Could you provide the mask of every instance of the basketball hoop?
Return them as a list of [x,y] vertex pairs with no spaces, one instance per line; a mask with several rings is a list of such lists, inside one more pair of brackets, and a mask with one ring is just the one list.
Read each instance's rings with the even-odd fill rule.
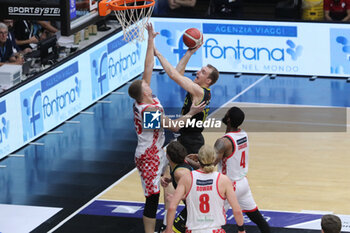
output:
[[144,34],[145,26],[148,22],[154,8],[155,0],[102,0],[99,4],[99,12],[100,16],[104,16],[108,15],[113,10],[123,30],[124,36],[124,40],[128,42],[133,41],[144,41]]

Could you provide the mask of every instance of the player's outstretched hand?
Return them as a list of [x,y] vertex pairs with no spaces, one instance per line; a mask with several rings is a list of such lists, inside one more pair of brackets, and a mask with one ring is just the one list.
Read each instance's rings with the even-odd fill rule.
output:
[[185,159],[189,165],[193,167],[195,169],[199,169],[200,167],[200,165],[198,159],[198,154],[188,154]]
[[206,104],[207,103],[203,102],[202,103],[198,105],[194,105],[194,103],[192,103],[192,105],[190,109],[189,114],[194,115],[203,111],[206,106]]
[[148,32],[149,39],[153,39],[160,33],[158,32],[154,32],[153,26],[152,23],[147,23],[146,26],[146,28]]
[[171,181],[171,179],[167,177],[163,176],[161,178],[161,186],[165,188],[168,186]]
[[186,159],[190,159],[196,162],[198,162],[198,154],[188,154],[186,157]]
[[188,50],[189,52],[193,54],[203,45],[203,41],[201,41],[201,43],[196,47],[189,49]]

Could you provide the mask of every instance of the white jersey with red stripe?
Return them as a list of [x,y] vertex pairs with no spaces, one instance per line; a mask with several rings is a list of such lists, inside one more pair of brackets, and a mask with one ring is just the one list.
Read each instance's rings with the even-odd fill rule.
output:
[[220,229],[222,225],[226,225],[226,216],[224,207],[224,203],[225,199],[220,195],[218,188],[218,181],[220,177],[220,172],[206,173],[199,170],[191,171],[192,181],[191,187],[186,197],[187,209],[187,219],[186,226],[188,230],[192,230],[192,232],[196,232],[196,230],[202,230],[206,229],[210,232],[215,229]]
[[[223,159],[219,162],[218,167],[218,171],[228,176],[232,182],[234,190],[236,194],[237,199],[244,213],[245,212],[251,212],[256,210],[257,208],[256,204],[252,195],[248,181],[246,177],[248,171],[249,159],[249,146],[248,137],[246,132],[242,130],[237,130],[239,131],[225,133],[227,134],[223,135],[230,140],[233,145],[234,150],[231,155]],[[227,201],[224,208],[228,209],[230,207]]]
[[158,148],[162,148],[163,145],[165,140],[164,130],[162,127],[159,129],[150,129],[144,130],[142,126],[143,122],[143,114],[146,110],[151,108],[159,110],[162,113],[164,113],[163,107],[160,103],[159,99],[157,97],[153,96],[153,98],[154,104],[137,103],[136,101],[134,104],[134,124],[138,139],[138,144],[136,150],[135,156],[138,157],[142,154],[149,148],[152,146],[154,146]]
[[146,110],[151,108],[160,110],[163,114],[164,110],[157,97],[153,96],[154,104],[149,104],[139,103],[135,102],[133,106],[134,114],[134,124],[138,139],[137,147],[135,153],[135,162],[141,177],[142,184],[144,191],[144,195],[147,196],[159,193],[160,189],[159,190],[160,177],[167,160],[166,161],[165,151],[162,149],[165,139],[164,131],[162,127],[159,129],[149,129],[145,130],[142,126],[143,122],[143,114]]
[[245,177],[248,172],[249,158],[249,146],[248,137],[246,132],[242,130],[237,130],[239,131],[225,133],[227,134],[223,135],[230,140],[233,145],[233,151],[231,155],[221,160],[218,165],[218,171],[228,176],[231,181],[237,181]]

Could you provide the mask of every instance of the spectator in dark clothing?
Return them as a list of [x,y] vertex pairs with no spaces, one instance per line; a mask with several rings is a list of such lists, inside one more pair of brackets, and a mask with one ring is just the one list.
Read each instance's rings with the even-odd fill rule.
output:
[[36,23],[41,26],[43,31],[47,31],[49,33],[53,34],[59,31],[58,30],[58,29],[51,24],[51,22],[47,21],[37,21]]
[[329,21],[350,21],[350,0],[324,0],[324,11],[325,19]]
[[168,2],[168,0],[157,0],[155,3],[154,11],[153,12],[153,16],[167,16],[170,10]]
[[27,48],[29,48],[33,49],[32,45],[30,44],[35,44],[39,42],[39,36],[34,33],[34,26],[30,21],[24,20],[19,20],[14,23],[14,33],[16,40],[17,45],[19,46],[21,50],[23,50]]
[[233,18],[242,16],[242,0],[212,0],[210,1],[209,10],[209,15],[215,17]]
[[21,50],[17,44],[16,41],[14,33],[14,29],[13,27],[14,21],[11,19],[5,19],[1,21],[8,27],[8,38],[11,42],[12,46],[12,49],[15,54],[19,52],[23,54],[24,54],[28,53],[32,51],[30,48],[24,49],[26,50]]
[[197,16],[198,14],[195,7],[197,1],[195,0],[168,0],[168,4],[170,9],[168,15],[168,16],[179,17],[186,17]]
[[5,19],[1,21],[8,27],[8,38],[11,42],[13,50],[14,53],[15,51],[15,53],[20,51],[20,49],[17,44],[15,40],[15,39],[13,31],[13,20],[11,19]]
[[13,63],[22,64],[23,62],[23,58],[19,57],[20,56],[16,57],[12,49],[12,46],[11,42],[8,38],[8,30],[7,26],[3,23],[0,23],[0,65],[4,64],[5,63]]

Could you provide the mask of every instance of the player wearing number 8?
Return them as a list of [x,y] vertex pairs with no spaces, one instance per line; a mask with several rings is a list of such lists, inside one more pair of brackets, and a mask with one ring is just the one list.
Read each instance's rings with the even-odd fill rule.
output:
[[251,192],[248,181],[246,177],[248,171],[249,153],[249,143],[247,134],[245,131],[238,128],[244,122],[245,114],[239,107],[232,107],[227,112],[222,120],[225,125],[226,123],[226,134],[217,140],[214,146],[217,154],[218,170],[229,177],[231,181],[239,203],[243,211],[258,227],[262,233],[270,233],[270,227],[259,211]]
[[[234,193],[231,182],[228,177],[218,172],[214,172],[216,157],[214,149],[209,146],[205,145],[200,148],[198,155],[198,158],[201,168],[191,172],[191,176],[182,176],[179,182],[169,206],[167,214],[167,222],[171,224],[174,220],[177,206],[182,199],[186,198],[187,212],[186,233],[225,233],[225,230],[220,227],[226,224],[226,216],[224,206],[226,198],[233,209],[233,213],[240,233],[244,233],[244,221],[241,209]],[[172,225],[168,224],[165,233],[172,233]]]

